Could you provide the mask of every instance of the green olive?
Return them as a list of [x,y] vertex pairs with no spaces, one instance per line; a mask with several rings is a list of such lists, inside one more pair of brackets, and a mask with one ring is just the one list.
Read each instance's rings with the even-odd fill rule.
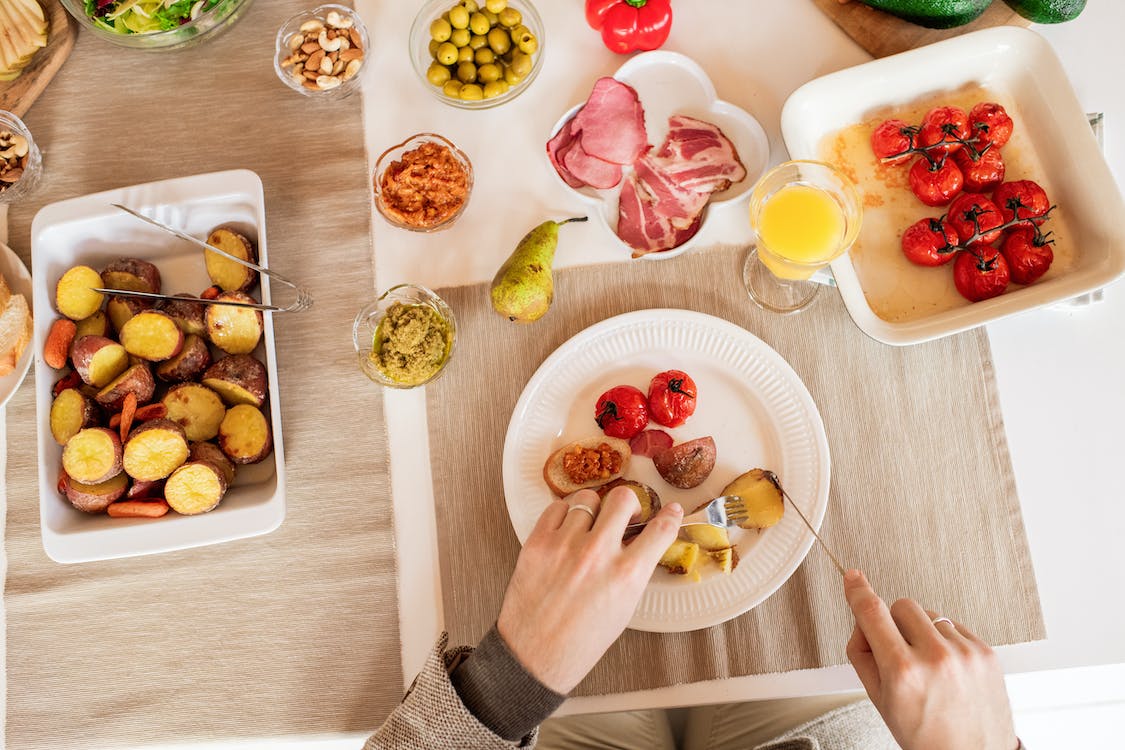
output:
[[449,21],[454,29],[467,29],[469,24],[470,12],[462,5],[457,5],[450,9],[449,14]]
[[435,40],[431,39],[428,46],[429,55],[436,59],[438,49],[442,43]]
[[474,0],[462,0],[462,4],[470,14],[479,11],[480,5]]
[[501,94],[507,93],[510,89],[510,84],[503,78],[495,82],[501,89]]
[[502,29],[498,28],[493,28],[487,35],[489,46],[497,55],[502,55],[508,52],[511,47],[511,39],[509,34]]
[[520,25],[510,30],[510,36],[513,44],[519,45],[520,41],[532,35],[530,29],[524,25]]
[[457,61],[458,63],[467,62],[474,62],[475,54],[471,47],[466,46],[459,49]]
[[455,29],[451,35],[450,41],[459,48],[468,46],[471,40],[471,32],[467,29]]
[[490,48],[484,48],[476,50],[473,61],[478,65],[484,65],[494,63],[496,58],[495,54]]
[[507,0],[486,0],[485,5],[486,9],[491,12],[497,14],[507,8]]
[[475,83],[477,80],[478,73],[476,65],[470,62],[463,62],[458,65],[456,73],[457,79],[466,84]]
[[479,50],[488,46],[487,36],[474,34],[470,37],[469,47],[474,50]]
[[470,18],[469,27],[474,34],[482,35],[487,34],[491,27],[491,25],[483,14],[478,12],[473,14]]
[[521,79],[530,73],[532,66],[532,60],[529,55],[521,52],[513,55],[510,66],[510,70],[520,77]]
[[509,85],[514,86],[518,84],[523,80],[524,76],[519,75],[512,67],[507,67],[504,72],[504,79]]
[[458,58],[458,49],[452,42],[445,42],[440,44],[436,54],[436,60],[443,65],[451,65],[457,62]]
[[493,98],[502,95],[503,91],[501,87],[502,81],[492,81],[485,84],[483,88],[483,95],[485,99]]
[[519,11],[513,8],[507,7],[502,10],[497,12],[499,20],[502,26],[509,28],[513,28],[519,26],[522,21],[522,16]]
[[500,66],[493,63],[489,63],[480,66],[477,71],[478,80],[486,84],[491,83],[499,80],[502,76],[503,72]]
[[459,93],[463,85],[461,82],[455,79],[451,79],[445,83],[442,90],[444,95],[455,98],[459,98]]
[[430,30],[431,38],[439,42],[447,41],[451,36],[452,28],[448,21],[438,18],[431,23]]
[[489,21],[490,27],[493,26],[498,25],[499,21],[497,14],[487,9],[484,9],[480,11],[486,18]]
[[474,84],[463,85],[459,92],[460,99],[468,101],[478,101],[484,98],[483,90],[481,86]]
[[538,42],[535,36],[530,34],[523,38],[516,44],[521,52],[529,56],[534,54],[538,49]]
[[449,69],[445,65],[436,62],[431,63],[427,71],[427,78],[429,82],[435,86],[441,87],[450,80],[451,76]]
[[446,12],[442,14],[441,19],[446,21],[447,22],[451,21],[450,20],[450,15],[448,11],[446,11]]

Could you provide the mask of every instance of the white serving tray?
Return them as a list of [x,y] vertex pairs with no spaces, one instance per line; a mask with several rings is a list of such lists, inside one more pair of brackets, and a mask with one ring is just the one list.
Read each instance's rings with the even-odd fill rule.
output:
[[[45,552],[57,562],[73,563],[165,552],[264,534],[278,528],[285,516],[285,470],[272,315],[264,314],[264,337],[254,354],[267,365],[269,388],[268,404],[273,434],[273,452],[263,463],[238,467],[236,479],[221,504],[209,513],[187,517],[171,512],[159,519],[119,519],[77,511],[55,491],[62,452],[49,431],[51,388],[61,375],[41,360],[46,336],[55,317],[54,290],[60,276],[73,265],[88,264],[98,270],[117,257],[135,257],[155,263],[161,274],[164,293],[198,293],[210,285],[200,248],[168,235],[111,206],[118,202],[204,240],[212,227],[231,224],[257,244],[260,265],[268,266],[263,186],[257,174],[247,170],[232,170],[122,188],[50,204],[38,212],[32,224],[32,262],[34,283],[36,388],[41,530]],[[270,303],[269,278],[261,274],[261,293],[264,303]]]
[[[999,319],[1082,295],[1104,286],[1125,273],[1125,204],[1067,76],[1049,43],[1034,31],[1006,26],[979,31],[830,74],[805,84],[791,95],[782,109],[781,128],[786,145],[793,159],[820,159],[820,143],[826,135],[867,119],[874,111],[976,83],[1018,104],[1013,115],[1054,187],[1049,197],[1065,212],[1073,246],[1081,249],[1078,264],[1068,272],[990,299],[907,322],[889,322],[878,317],[869,305],[848,253],[830,265],[847,310],[857,325],[872,338],[893,345],[914,344],[963,331]],[[920,210],[919,217],[940,212]]]

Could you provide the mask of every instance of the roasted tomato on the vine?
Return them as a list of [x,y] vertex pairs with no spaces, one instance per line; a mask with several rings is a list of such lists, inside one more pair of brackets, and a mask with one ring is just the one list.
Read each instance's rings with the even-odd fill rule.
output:
[[1013,121],[1000,104],[992,102],[982,102],[977,104],[970,110],[968,118],[972,136],[978,140],[973,144],[978,151],[990,144],[997,148],[1004,146],[1010,138],[1014,127]]
[[954,259],[959,239],[956,230],[943,218],[925,218],[912,225],[904,232],[902,240],[902,250],[907,259],[916,264],[924,266],[940,266]]
[[967,250],[959,253],[953,267],[954,283],[960,294],[972,302],[976,302],[1003,294],[1009,284],[1010,276],[1008,265],[1003,255],[995,249],[987,246],[976,250]]
[[963,193],[950,205],[947,215],[948,221],[958,234],[961,245],[976,248],[993,243],[1001,237],[1002,230],[996,229],[1004,223],[1000,211],[994,203],[986,196],[972,193]]
[[900,119],[890,119],[883,122],[872,131],[871,140],[872,149],[877,158],[889,164],[902,164],[908,161],[912,155],[911,150],[914,146],[918,128]]
[[950,154],[962,148],[962,142],[970,137],[969,117],[960,107],[942,106],[930,110],[923,119],[918,136],[918,145],[926,150],[935,160],[940,159],[943,154]]
[[1012,281],[1024,285],[1034,283],[1046,273],[1053,261],[1053,251],[1051,247],[1053,240],[1049,240],[1033,226],[1016,226],[1010,232],[1001,246],[1001,251],[1008,264]]
[[652,420],[665,427],[676,427],[682,425],[695,411],[698,393],[695,382],[685,372],[677,370],[669,370],[660,373],[653,378],[649,386],[648,397],[649,414]]
[[648,401],[644,393],[634,386],[621,385],[612,388],[601,395],[596,404],[595,411],[596,422],[606,435],[627,440],[638,434],[647,427],[649,420]]
[[1003,182],[1006,169],[1000,150],[993,145],[980,152],[972,151],[968,149],[963,149],[955,153],[953,157],[964,177],[964,189],[969,192],[978,193],[990,192]]
[[947,205],[962,189],[965,180],[960,170],[951,158],[939,158],[935,164],[923,156],[912,166],[909,173],[909,182],[911,190],[920,201],[929,206],[934,207]]
[[1017,216],[1021,219],[1035,219],[1035,224],[1041,224],[1050,207],[1049,199],[1041,186],[1030,180],[1020,180],[1001,184],[995,191],[993,199],[1001,212],[1004,221],[1010,221]]

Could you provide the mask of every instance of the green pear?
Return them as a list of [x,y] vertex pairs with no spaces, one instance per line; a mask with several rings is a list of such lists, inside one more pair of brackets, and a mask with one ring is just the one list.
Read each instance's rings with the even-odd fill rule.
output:
[[559,222],[549,220],[539,225],[526,234],[495,275],[491,287],[491,301],[495,310],[513,321],[534,322],[546,314],[553,300],[554,287],[552,267],[557,246],[559,227],[566,223],[586,221],[588,217],[578,217]]

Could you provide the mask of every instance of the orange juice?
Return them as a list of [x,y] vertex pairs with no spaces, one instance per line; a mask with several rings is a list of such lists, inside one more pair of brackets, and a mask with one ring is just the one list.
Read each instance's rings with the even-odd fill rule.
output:
[[818,187],[794,182],[784,186],[768,197],[760,210],[757,223],[759,257],[772,273],[782,279],[806,279],[817,269],[835,258],[842,251],[846,228],[846,221],[843,209],[830,193]]

